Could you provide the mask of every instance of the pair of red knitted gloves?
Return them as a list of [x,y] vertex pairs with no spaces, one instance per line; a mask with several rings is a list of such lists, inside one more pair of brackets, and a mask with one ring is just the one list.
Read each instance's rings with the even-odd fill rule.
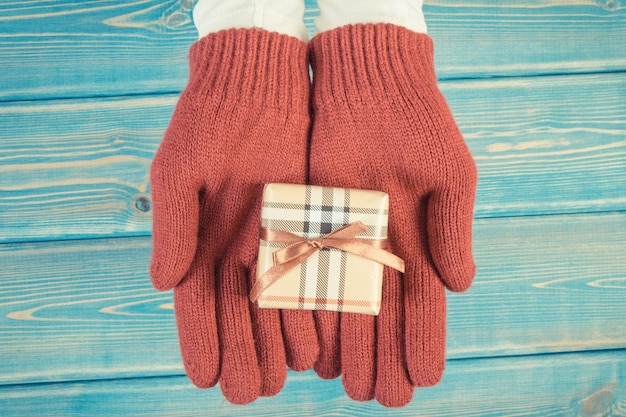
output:
[[[323,378],[342,376],[346,393],[355,400],[377,400],[385,406],[402,406],[410,401],[414,387],[431,386],[440,380],[445,362],[445,288],[461,292],[470,286],[475,272],[471,251],[471,231],[476,180],[476,167],[437,84],[430,37],[389,24],[344,26],[315,36],[308,46],[293,37],[256,29],[235,29],[207,35],[191,47],[189,83],[181,96],[151,169],[154,218],[151,274],[153,285],[160,290],[174,289],[174,302],[181,349],[187,374],[198,387],[213,387],[218,381],[228,401],[242,404],[279,393],[285,381],[288,367],[297,371],[313,368]],[[247,298],[255,275],[262,187],[270,182],[280,182],[378,190],[390,194],[389,249],[406,261],[405,274],[385,267],[380,316],[315,311],[260,309]],[[308,70],[309,59],[313,69],[312,90]]]

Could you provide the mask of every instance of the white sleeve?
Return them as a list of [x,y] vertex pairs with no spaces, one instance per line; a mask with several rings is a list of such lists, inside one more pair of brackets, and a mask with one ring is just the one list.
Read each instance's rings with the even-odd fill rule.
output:
[[303,20],[305,7],[304,0],[198,0],[193,10],[193,21],[201,38],[212,32],[233,28],[260,28],[270,31],[290,35],[306,42],[309,38]]
[[317,33],[349,24],[368,23],[389,23],[405,27],[415,32],[428,33],[422,9],[423,0],[317,0],[320,11],[320,15],[315,22]]

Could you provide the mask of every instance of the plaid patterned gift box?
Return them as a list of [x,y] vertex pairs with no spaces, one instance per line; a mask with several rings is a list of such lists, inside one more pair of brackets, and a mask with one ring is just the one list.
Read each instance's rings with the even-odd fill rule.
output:
[[[337,236],[343,242],[372,245],[365,252],[377,251],[393,257],[390,253],[381,250],[387,238],[388,196],[384,192],[288,184],[267,184],[264,189],[261,217],[261,236],[257,269],[258,280],[263,279],[272,268],[277,269],[276,252],[294,250],[308,253],[295,261],[287,262],[272,282],[264,286],[258,281],[264,289],[251,297],[263,308],[326,310],[349,312],[377,315],[380,310],[383,264],[374,260],[376,256],[368,259],[347,250],[336,249],[325,243]],[[267,236],[289,231],[287,240]],[[288,249],[289,244],[300,245],[300,249]],[[350,228],[351,236],[344,236]]]

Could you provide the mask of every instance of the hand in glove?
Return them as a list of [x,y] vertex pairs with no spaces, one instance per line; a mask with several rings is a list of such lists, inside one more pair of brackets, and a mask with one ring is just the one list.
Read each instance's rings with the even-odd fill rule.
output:
[[342,373],[344,386],[349,396],[358,400],[376,399],[386,406],[400,406],[410,402],[414,386],[428,386],[439,382],[444,368],[446,313],[445,289],[462,292],[470,286],[475,272],[471,251],[471,236],[474,198],[477,179],[475,164],[437,84],[434,70],[432,41],[428,36],[389,24],[343,26],[320,34],[310,42],[313,71],[313,101],[314,119],[311,142],[310,183],[318,185],[386,191],[390,197],[388,237],[391,251],[406,261],[405,274],[385,267],[381,311],[378,317],[362,315],[316,312],[320,342],[320,358],[315,368],[320,376],[330,378]]
[[189,83],[181,96],[151,168],[151,181],[154,213],[151,277],[154,286],[160,290],[174,289],[174,303],[181,350],[186,371],[192,381],[199,387],[211,387],[219,381],[225,397],[233,403],[248,403],[263,395],[274,395],[283,387],[287,365],[299,371],[311,367],[318,355],[317,337],[311,312],[262,310],[249,302],[248,293],[254,278],[259,235],[260,201],[264,183],[272,182],[304,183],[306,179],[309,116],[308,97],[310,88],[305,44],[295,38],[255,29],[234,29],[210,34],[194,44],[190,51],[190,70]]

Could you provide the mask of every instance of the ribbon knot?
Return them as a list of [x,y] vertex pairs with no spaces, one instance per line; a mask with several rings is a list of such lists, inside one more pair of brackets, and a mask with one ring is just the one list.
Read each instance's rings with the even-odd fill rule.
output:
[[324,239],[319,239],[321,240],[315,239],[311,239],[313,240],[309,240],[309,244],[314,247],[320,249],[322,249],[326,247],[326,246],[324,243]]
[[391,253],[385,250],[387,239],[369,239],[357,238],[357,236],[367,231],[367,227],[362,222],[357,221],[335,230],[321,238],[307,239],[286,231],[261,227],[260,238],[265,241],[285,244],[289,245],[273,253],[274,266],[258,278],[250,294],[250,298],[254,303],[263,292],[290,270],[294,268],[316,252],[324,248],[334,248],[389,266],[404,273],[404,261]]

